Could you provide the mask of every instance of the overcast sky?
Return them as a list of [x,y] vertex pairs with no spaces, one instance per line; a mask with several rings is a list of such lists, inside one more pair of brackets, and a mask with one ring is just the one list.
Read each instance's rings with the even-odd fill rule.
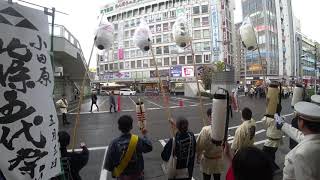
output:
[[[88,61],[93,40],[94,32],[98,22],[99,7],[115,0],[24,0],[26,1],[50,7],[54,7],[58,10],[69,14],[68,16],[66,15],[57,14],[56,23],[65,25],[76,37],[79,40],[85,55],[87,61]],[[320,16],[320,0],[292,0],[294,15],[301,20],[302,33],[305,34],[311,38],[320,42],[320,24],[318,19]],[[235,22],[241,22],[242,18],[241,7],[241,0],[236,0]],[[94,56],[90,65],[91,66],[95,66],[96,64],[95,56]]]

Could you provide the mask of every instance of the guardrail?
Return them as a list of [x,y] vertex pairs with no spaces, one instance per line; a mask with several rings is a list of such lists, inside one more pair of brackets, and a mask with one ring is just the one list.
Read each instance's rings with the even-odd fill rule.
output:
[[[88,65],[86,61],[81,47],[79,42],[75,37],[67,28],[62,25],[55,24],[54,27],[54,34],[52,34],[56,37],[64,38],[66,40],[79,50],[81,58],[85,66],[86,70],[88,69]],[[49,32],[51,36],[51,32],[52,24],[49,24]]]

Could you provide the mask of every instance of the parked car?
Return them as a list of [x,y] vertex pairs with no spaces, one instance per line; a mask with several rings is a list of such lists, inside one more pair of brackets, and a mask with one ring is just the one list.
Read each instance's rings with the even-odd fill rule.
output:
[[131,95],[135,95],[136,93],[136,91],[132,91],[131,89],[127,88],[122,88],[124,89],[120,89],[120,93],[119,91],[120,95],[125,95],[126,96]]
[[147,89],[145,89],[144,94],[146,96],[158,96],[159,95],[159,91],[155,89],[149,88]]

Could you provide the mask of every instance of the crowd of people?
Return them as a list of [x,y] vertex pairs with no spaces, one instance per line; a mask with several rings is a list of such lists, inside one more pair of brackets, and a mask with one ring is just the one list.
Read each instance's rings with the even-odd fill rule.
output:
[[[296,128],[285,122],[280,115],[282,108],[280,90],[276,84],[270,84],[267,91],[266,98],[266,112],[261,122],[265,125],[267,138],[262,149],[255,147],[254,143],[256,131],[256,122],[253,118],[251,109],[246,107],[241,110],[241,116],[242,124],[236,129],[232,143],[224,142],[219,143],[212,138],[212,132],[211,125],[215,123],[215,115],[210,107],[207,111],[208,122],[213,123],[208,126],[204,126],[197,137],[190,131],[188,120],[184,117],[180,117],[175,120],[171,120],[172,127],[175,131],[174,135],[165,145],[160,156],[166,164],[167,178],[172,179],[191,180],[193,173],[195,163],[200,164],[200,170],[204,180],[208,180],[212,179],[217,180],[223,179],[230,180],[272,180],[275,173],[283,172],[283,180],[320,180],[320,173],[317,169],[320,162],[320,96],[316,95],[312,96],[312,102],[306,102],[302,101],[293,103],[295,115],[294,119],[298,122]],[[120,136],[112,140],[108,149],[105,160],[104,168],[112,173],[112,176],[120,180],[144,180],[144,163],[143,154],[153,151],[153,145],[148,136],[148,131],[142,131],[142,136],[134,135],[131,131],[133,127],[133,118],[128,115],[123,115],[118,120],[118,129],[122,132]],[[85,145],[81,143],[82,153],[68,153],[65,147],[69,144],[70,138],[66,132],[59,132],[59,139],[61,146],[62,157],[67,157],[70,167],[70,175],[75,179],[82,179],[79,175],[79,170],[88,162],[89,152]],[[297,143],[286,156],[283,171],[275,162],[276,156],[276,152],[282,144],[283,135],[287,135]],[[221,176],[226,171],[226,177]]]

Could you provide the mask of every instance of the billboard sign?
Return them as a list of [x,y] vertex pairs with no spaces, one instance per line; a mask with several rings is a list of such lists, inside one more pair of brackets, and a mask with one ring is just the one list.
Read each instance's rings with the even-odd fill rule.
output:
[[219,51],[220,53],[219,44],[219,19],[218,4],[217,5],[218,1],[216,0],[211,0],[211,19],[212,39],[212,45],[213,53],[212,60],[215,61],[219,60]]
[[183,66],[182,69],[182,77],[194,77],[194,67],[192,66]]
[[172,77],[182,77],[182,66],[174,66],[170,68],[171,76]]

